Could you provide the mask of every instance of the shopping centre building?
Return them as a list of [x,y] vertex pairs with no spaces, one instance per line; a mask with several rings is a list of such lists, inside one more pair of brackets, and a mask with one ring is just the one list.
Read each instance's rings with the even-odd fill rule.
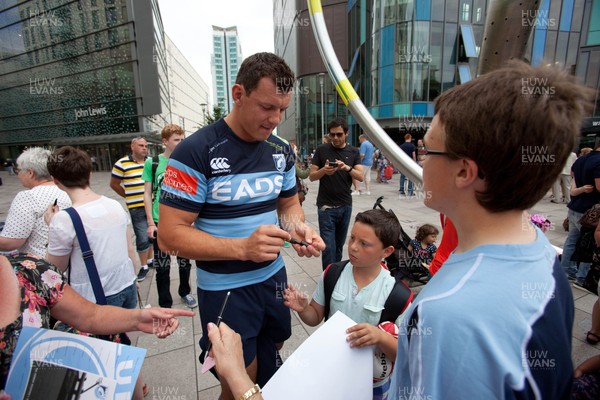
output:
[[166,123],[182,124],[188,133],[194,132],[203,122],[203,104],[209,104],[208,87],[164,33],[157,0],[40,0],[22,1],[10,0],[2,3],[0,11],[0,159],[15,158],[27,146],[40,145],[44,146],[77,145],[96,157],[102,169],[107,169],[119,158],[129,152],[129,144],[133,138],[143,136],[152,144],[160,144],[160,131]]

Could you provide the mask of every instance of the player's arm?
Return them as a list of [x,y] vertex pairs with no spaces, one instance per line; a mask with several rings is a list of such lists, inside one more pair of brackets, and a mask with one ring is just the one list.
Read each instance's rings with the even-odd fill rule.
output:
[[160,204],[159,210],[161,230],[158,239],[159,247],[166,252],[177,252],[178,256],[193,259],[210,261],[219,260],[250,260],[256,262],[270,261],[276,259],[285,240],[289,239],[290,234],[274,225],[262,225],[247,238],[222,238],[213,236],[203,231],[191,227],[197,216],[197,212],[191,212]]

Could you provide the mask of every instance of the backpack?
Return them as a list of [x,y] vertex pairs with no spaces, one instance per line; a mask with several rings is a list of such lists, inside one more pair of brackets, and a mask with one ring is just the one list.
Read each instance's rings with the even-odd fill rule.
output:
[[[412,301],[414,296],[412,291],[404,282],[399,279],[395,279],[396,281],[386,301],[380,317],[379,324],[386,321],[394,322],[398,317],[408,306]],[[326,269],[323,277],[325,300],[325,320],[327,320],[329,315],[330,309],[331,297],[335,286],[343,270],[349,262],[349,260],[336,262],[329,265]]]

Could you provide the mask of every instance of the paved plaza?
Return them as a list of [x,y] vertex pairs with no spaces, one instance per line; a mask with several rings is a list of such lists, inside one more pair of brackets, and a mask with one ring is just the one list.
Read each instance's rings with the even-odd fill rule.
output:
[[[216,399],[220,391],[218,381],[209,373],[202,376],[198,359],[200,352],[198,344],[201,334],[198,312],[193,318],[182,318],[179,330],[169,338],[160,340],[149,334],[135,335],[133,343],[148,350],[142,371],[150,392],[148,399]],[[353,196],[353,214],[372,208],[377,196],[384,196],[383,206],[393,209],[407,233],[413,238],[417,226],[423,223],[430,223],[440,227],[439,214],[425,207],[418,195],[412,198],[398,199],[398,174],[389,184],[381,184],[372,179],[371,196]],[[573,331],[573,361],[576,365],[587,358],[600,353],[600,346],[591,346],[585,342],[585,333],[591,328],[591,309],[597,297],[586,292],[573,288],[576,309]],[[282,248],[290,283],[312,293],[322,270],[320,259],[299,258],[291,248]],[[546,235],[554,245],[562,247],[566,234],[561,226],[567,212],[566,205],[551,203],[548,195],[531,210],[531,214],[538,213],[547,217],[554,225]],[[0,175],[4,184],[0,188],[0,221],[5,220],[11,201],[17,192],[24,189],[17,178],[2,171]],[[282,356],[286,359],[316,328],[304,325],[293,313],[292,322],[292,336],[283,347]],[[317,214],[315,203],[318,186],[317,182],[308,184],[310,190],[304,205],[306,220],[314,229],[318,231]],[[92,177],[92,188],[99,193],[120,201],[124,206],[124,201],[109,188],[110,173],[106,172],[95,172]],[[157,305],[157,292],[153,269],[140,285],[142,298],[145,304]],[[177,294],[178,272],[173,268],[171,272],[171,291],[174,296],[174,307],[185,308]],[[192,270],[192,283],[195,283],[195,271]]]

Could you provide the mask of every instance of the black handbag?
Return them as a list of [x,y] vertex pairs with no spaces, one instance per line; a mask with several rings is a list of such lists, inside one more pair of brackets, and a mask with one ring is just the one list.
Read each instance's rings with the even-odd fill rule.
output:
[[589,263],[593,261],[594,252],[596,248],[596,245],[594,236],[595,228],[589,228],[583,227],[580,231],[580,235],[577,241],[575,249],[570,261]]

